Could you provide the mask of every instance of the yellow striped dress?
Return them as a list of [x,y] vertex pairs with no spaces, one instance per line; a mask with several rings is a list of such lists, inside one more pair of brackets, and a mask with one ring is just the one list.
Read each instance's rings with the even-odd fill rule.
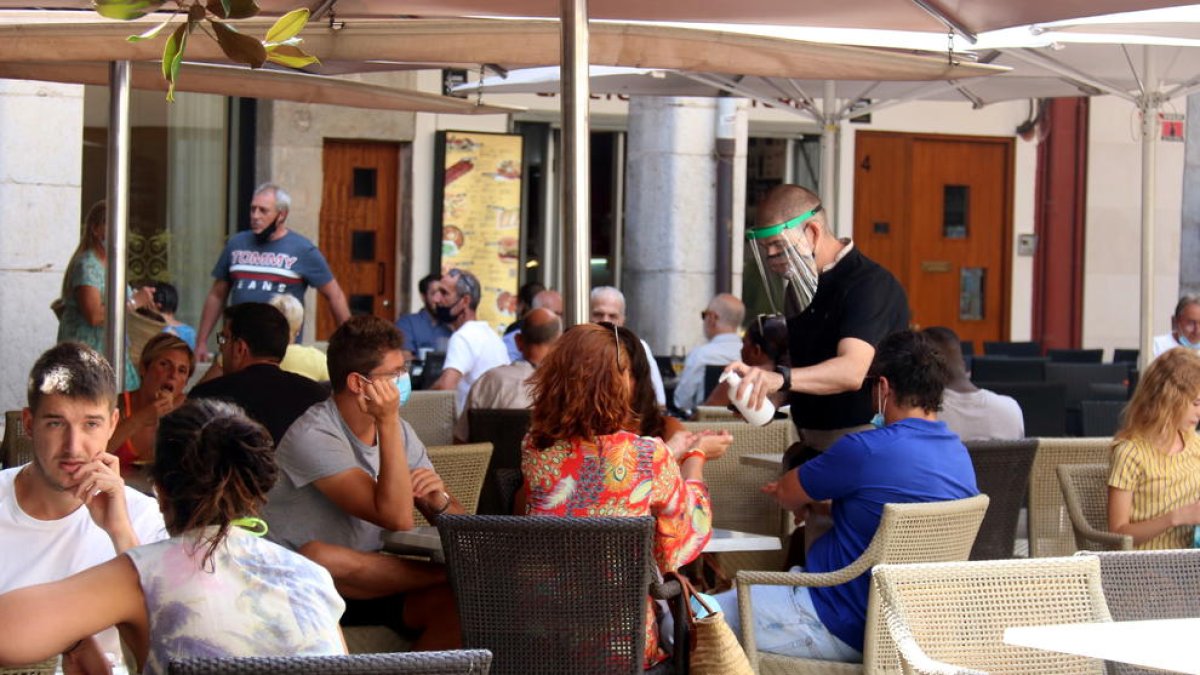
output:
[[[1169,455],[1142,439],[1123,441],[1117,444],[1113,452],[1109,486],[1132,492],[1132,510],[1129,522],[1138,522],[1150,519],[1200,499],[1200,436],[1193,431],[1186,435],[1183,451],[1174,455]],[[1140,549],[1165,549],[1192,548],[1193,526],[1173,527],[1136,547]]]

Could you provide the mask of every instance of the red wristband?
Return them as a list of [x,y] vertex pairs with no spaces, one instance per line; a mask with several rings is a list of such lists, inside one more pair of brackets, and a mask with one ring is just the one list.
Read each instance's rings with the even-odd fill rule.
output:
[[682,464],[689,459],[693,457],[699,457],[702,461],[706,461],[706,455],[702,449],[695,448],[686,452],[681,458],[679,463]]

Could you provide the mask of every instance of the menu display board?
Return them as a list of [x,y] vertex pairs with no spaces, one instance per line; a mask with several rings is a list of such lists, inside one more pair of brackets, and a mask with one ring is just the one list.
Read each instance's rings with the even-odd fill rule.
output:
[[516,135],[460,131],[439,131],[441,229],[440,246],[441,271],[457,268],[473,273],[480,281],[483,295],[476,316],[498,330],[515,320],[519,273],[522,184],[522,136]]

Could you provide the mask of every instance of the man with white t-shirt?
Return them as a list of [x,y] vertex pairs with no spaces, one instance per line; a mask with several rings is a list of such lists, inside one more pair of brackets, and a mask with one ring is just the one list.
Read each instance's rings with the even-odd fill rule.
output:
[[[28,381],[28,407],[23,410],[23,423],[33,442],[33,460],[28,464],[0,472],[0,538],[4,552],[0,557],[0,592],[56,581],[106,561],[138,545],[166,538],[164,523],[156,501],[124,485],[117,458],[105,450],[118,421],[114,371],[105,358],[88,346],[66,341],[45,352],[34,365]],[[121,651],[116,630],[111,628],[90,639],[81,641],[63,653],[64,670],[92,672],[92,668],[106,668],[105,659],[120,661]]]
[[[593,323],[607,322],[619,327],[624,327],[626,319],[625,311],[626,303],[623,293],[617,288],[610,286],[600,286],[592,289],[590,296],[590,318]],[[650,370],[651,384],[658,405],[666,406],[666,399],[664,386],[661,375],[650,347],[643,338],[641,342],[648,361],[652,366]]]
[[437,319],[452,328],[454,332],[449,340],[442,374],[430,389],[437,390],[456,390],[456,414],[461,414],[471,385],[489,369],[510,363],[507,350],[502,340],[487,323],[476,319],[476,313],[481,297],[481,287],[477,278],[470,273],[456,268],[445,273],[435,286],[434,298]]
[[986,440],[1016,440],[1024,437],[1024,423],[1022,410],[1014,398],[976,387],[970,380],[966,370],[959,337],[952,329],[938,326],[925,329],[923,333],[931,339],[944,358],[950,371],[950,379],[943,392],[942,407],[937,416],[963,441]]

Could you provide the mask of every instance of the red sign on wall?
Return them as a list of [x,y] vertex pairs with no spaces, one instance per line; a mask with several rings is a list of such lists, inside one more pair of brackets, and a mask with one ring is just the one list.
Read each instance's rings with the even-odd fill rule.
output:
[[1160,113],[1159,118],[1161,131],[1160,134],[1161,139],[1165,141],[1184,142],[1184,115],[1180,114],[1166,113]]

